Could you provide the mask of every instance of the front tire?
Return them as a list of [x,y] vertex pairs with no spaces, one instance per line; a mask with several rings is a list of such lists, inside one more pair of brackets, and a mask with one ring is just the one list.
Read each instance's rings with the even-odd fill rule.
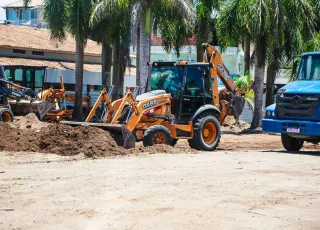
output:
[[291,137],[287,134],[281,134],[281,138],[283,146],[287,151],[298,151],[303,147],[304,141],[302,140]]
[[144,134],[143,139],[143,144],[145,147],[150,146],[156,145],[157,144],[161,144],[172,145],[173,141],[170,131],[165,127],[160,125],[156,125],[147,129]]
[[208,151],[214,151],[217,147],[220,141],[221,135],[221,128],[219,122],[215,116],[211,113],[203,113],[205,114],[201,115],[195,120],[194,125],[194,138],[191,140],[189,140],[189,144],[191,148],[194,148],[199,150]]
[[6,123],[10,123],[13,122],[14,116],[11,110],[4,108],[5,109],[0,109],[0,122]]

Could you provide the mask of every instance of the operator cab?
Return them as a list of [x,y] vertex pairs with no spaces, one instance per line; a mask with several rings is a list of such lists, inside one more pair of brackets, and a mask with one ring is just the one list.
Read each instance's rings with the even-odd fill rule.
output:
[[178,121],[184,122],[188,122],[190,119],[199,108],[204,105],[213,103],[212,88],[212,82],[208,63],[201,63],[171,62],[154,62],[152,65],[151,82],[150,80],[151,87],[151,91],[156,90],[164,90],[172,95],[172,113]]

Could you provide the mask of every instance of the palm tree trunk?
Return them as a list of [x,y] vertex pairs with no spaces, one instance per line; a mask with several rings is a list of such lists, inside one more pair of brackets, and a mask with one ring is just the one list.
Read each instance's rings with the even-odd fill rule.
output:
[[108,89],[111,87],[111,76],[112,58],[112,47],[106,43],[104,42],[102,45],[102,85]]
[[244,73],[247,73],[247,71],[250,75],[250,41],[247,37],[244,42]]
[[140,84],[140,27],[138,27],[138,29],[137,34],[138,32],[137,39],[136,56],[136,86],[139,86]]
[[[145,9],[142,9],[140,21],[140,27],[139,56],[139,63],[140,75],[138,80],[137,78],[137,85],[143,88],[145,88],[145,92],[148,91],[148,85],[150,85],[148,80],[150,73],[150,68],[147,63],[150,62],[151,58],[150,50],[151,44],[151,32],[150,34],[146,34],[147,18],[147,13]],[[149,17],[150,23],[150,27],[152,24],[152,15],[150,12],[150,19]]]
[[276,74],[275,65],[276,64],[272,63],[268,66],[267,71],[267,78],[266,95],[266,108],[274,103],[274,83]]
[[205,43],[209,41],[209,35],[208,30],[209,32],[208,25],[205,19],[202,19],[202,22],[200,22],[198,35],[197,40],[197,61],[199,62],[203,62],[203,54],[202,43]]
[[73,119],[81,121],[83,118],[82,98],[83,84],[83,78],[84,58],[84,46],[77,37],[76,42],[76,64],[75,79],[76,79],[75,86],[75,104],[73,114]]
[[261,55],[262,57],[261,53],[264,48],[262,44],[261,39],[257,39],[256,42],[255,64],[254,79],[255,102],[254,103],[254,114],[253,119],[251,125],[251,129],[255,129],[261,126],[262,115],[263,95],[264,76],[265,70],[265,63],[263,59],[262,61]]
[[112,83],[114,87],[113,100],[119,99],[120,89],[120,81],[119,77],[120,69],[120,41],[116,41],[118,42],[115,42],[113,52],[113,74]]
[[126,45],[123,43],[121,43],[120,46],[120,54],[119,61],[120,59],[119,68],[119,94],[122,99],[124,92],[124,79],[126,68],[128,63],[128,59],[130,51],[130,47]]

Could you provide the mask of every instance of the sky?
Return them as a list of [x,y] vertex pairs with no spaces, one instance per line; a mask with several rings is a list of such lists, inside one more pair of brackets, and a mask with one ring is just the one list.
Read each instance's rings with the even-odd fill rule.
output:
[[[16,0],[0,0],[0,7],[3,6],[4,6],[10,3],[18,1]],[[6,18],[5,12],[3,8],[0,8],[0,20],[5,20]]]

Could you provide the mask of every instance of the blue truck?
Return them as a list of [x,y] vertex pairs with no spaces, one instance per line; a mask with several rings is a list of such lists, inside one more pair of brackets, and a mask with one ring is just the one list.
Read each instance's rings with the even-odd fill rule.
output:
[[297,62],[294,62],[293,69],[293,73],[295,77],[295,81],[290,83],[278,90],[276,98],[276,103],[266,108],[266,114],[262,122],[263,131],[273,133],[280,133],[283,146],[287,151],[299,151],[305,142],[309,142],[316,143],[320,142],[320,59],[320,52],[309,52],[301,55],[301,59],[299,67],[297,71]]

